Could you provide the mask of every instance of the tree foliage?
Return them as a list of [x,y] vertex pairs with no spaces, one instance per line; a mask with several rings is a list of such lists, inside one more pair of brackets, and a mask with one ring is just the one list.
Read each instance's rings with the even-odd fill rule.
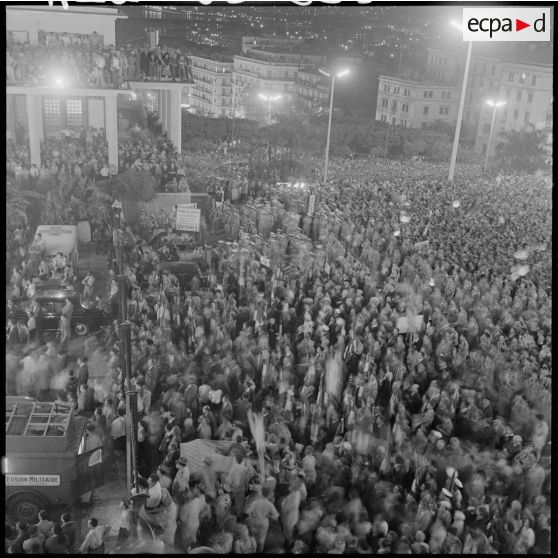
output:
[[148,202],[154,199],[157,194],[155,177],[143,170],[135,169],[129,169],[110,181],[104,181],[109,183],[112,194],[115,198],[124,200]]
[[107,222],[110,218],[110,208],[112,201],[112,197],[101,189],[94,181],[83,178],[74,181],[70,184],[61,183],[58,188],[54,188],[48,191],[45,196],[38,194],[43,197],[41,214],[39,220],[41,224],[52,224],[56,225],[73,224],[83,220],[102,222]]
[[519,173],[532,173],[538,170],[550,170],[549,143],[549,130],[543,130],[525,129],[520,131],[510,131],[499,135],[499,141],[495,147],[495,167]]

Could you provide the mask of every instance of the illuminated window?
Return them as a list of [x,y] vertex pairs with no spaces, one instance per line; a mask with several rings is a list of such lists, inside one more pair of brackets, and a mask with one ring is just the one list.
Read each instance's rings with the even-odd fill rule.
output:
[[67,126],[72,127],[80,127],[83,123],[83,111],[82,100],[78,99],[72,99],[66,101]]
[[56,98],[43,98],[43,110],[44,122],[46,127],[52,127],[50,126],[58,127],[60,123],[61,109],[60,100]]

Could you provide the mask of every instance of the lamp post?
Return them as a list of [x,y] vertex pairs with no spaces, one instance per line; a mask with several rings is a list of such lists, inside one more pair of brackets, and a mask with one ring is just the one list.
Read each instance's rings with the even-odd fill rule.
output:
[[[463,82],[461,90],[460,102],[458,112],[455,132],[451,156],[448,179],[449,183],[453,183],[457,154],[464,107],[466,88],[472,49],[472,41],[469,41],[465,66]],[[457,29],[462,30],[462,26],[458,23],[452,20],[451,25]]]
[[507,103],[504,101],[494,101],[490,99],[486,101],[486,104],[492,108],[492,115],[490,131],[486,152],[485,160],[484,165],[484,172],[486,172],[488,168],[488,164],[490,151],[493,138],[494,129],[496,112],[497,108],[505,105]]
[[333,104],[334,88],[335,78],[342,77],[350,72],[348,69],[343,70],[336,73],[335,74],[328,70],[324,68],[320,68],[319,71],[321,74],[331,79],[330,104],[329,111],[326,148],[325,156],[324,175],[324,179],[323,177],[324,185],[327,181],[329,154],[330,139],[331,129],[333,108]]
[[271,125],[271,104],[276,101],[281,99],[283,95],[279,94],[274,96],[270,95],[268,95],[260,94],[259,97],[263,100],[267,102],[268,102],[268,108],[267,119],[268,125]]

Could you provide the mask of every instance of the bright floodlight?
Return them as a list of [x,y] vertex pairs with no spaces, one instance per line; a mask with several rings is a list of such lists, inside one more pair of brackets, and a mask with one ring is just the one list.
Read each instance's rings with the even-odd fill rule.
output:
[[56,77],[54,80],[54,86],[59,88],[64,87],[64,80],[60,77]]
[[462,25],[458,22],[454,20],[453,19],[450,23],[453,27],[461,31],[462,31]]
[[327,77],[331,77],[331,73],[327,70],[324,68],[319,68],[318,72]]
[[486,104],[492,107],[498,108],[506,104],[506,101],[494,101],[490,99],[486,101]]
[[274,96],[266,95],[260,93],[259,96],[261,99],[269,102],[273,102],[280,99],[283,96],[279,94]]
[[350,71],[349,69],[345,69],[337,73],[336,77],[342,77],[350,73]]

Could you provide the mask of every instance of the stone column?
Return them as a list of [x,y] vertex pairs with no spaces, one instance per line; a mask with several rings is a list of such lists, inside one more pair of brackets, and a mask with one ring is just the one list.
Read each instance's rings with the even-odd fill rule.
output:
[[181,106],[182,102],[182,89],[174,86],[169,92],[169,106],[170,122],[168,134],[175,147],[180,154],[181,151],[181,132],[182,110]]
[[109,165],[115,165],[118,169],[118,127],[117,104],[117,96],[105,96],[105,130],[106,140],[108,144],[109,160]]
[[43,126],[42,103],[42,97],[39,95],[35,95],[27,94],[28,133],[29,137],[30,156],[31,164],[35,164],[39,169],[41,165],[41,141],[44,137]]

